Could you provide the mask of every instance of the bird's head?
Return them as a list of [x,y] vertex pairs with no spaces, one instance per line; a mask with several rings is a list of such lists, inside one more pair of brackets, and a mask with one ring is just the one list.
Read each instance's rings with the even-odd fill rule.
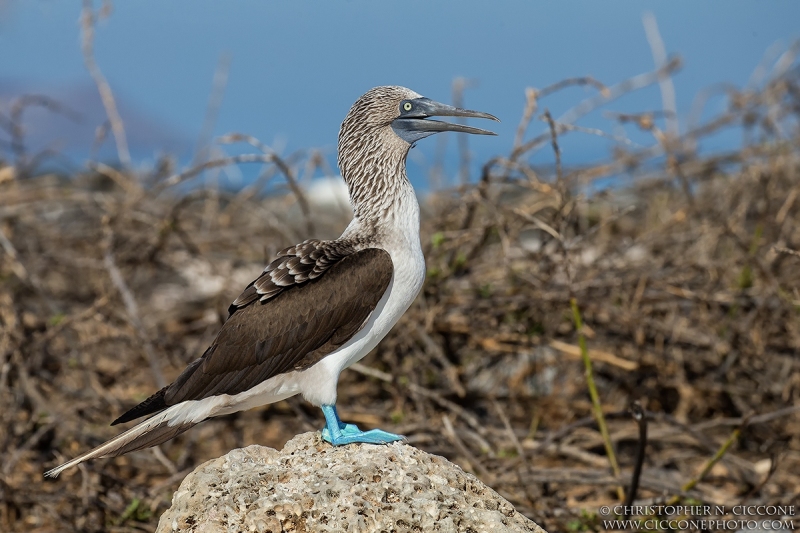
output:
[[346,180],[352,166],[369,161],[377,162],[374,156],[390,156],[386,159],[404,161],[409,149],[416,141],[439,132],[450,131],[486,135],[496,135],[492,131],[430,119],[430,117],[461,117],[484,118],[499,121],[495,116],[486,113],[462,109],[428,99],[409,89],[397,86],[382,86],[371,89],[355,102],[341,125],[338,146],[340,167]]

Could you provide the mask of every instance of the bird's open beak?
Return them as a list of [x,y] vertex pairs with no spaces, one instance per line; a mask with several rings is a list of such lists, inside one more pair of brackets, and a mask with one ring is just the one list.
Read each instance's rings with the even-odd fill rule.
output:
[[439,132],[450,131],[484,135],[496,135],[496,133],[482,129],[459,124],[450,123],[428,119],[434,116],[444,116],[478,118],[484,118],[500,122],[495,116],[487,113],[458,108],[422,97],[410,101],[412,109],[394,120],[392,124],[393,130],[402,138],[412,144],[420,139]]

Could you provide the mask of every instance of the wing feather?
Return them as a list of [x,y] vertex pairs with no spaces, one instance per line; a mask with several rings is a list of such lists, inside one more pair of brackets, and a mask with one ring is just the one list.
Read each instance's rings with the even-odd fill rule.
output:
[[198,400],[220,394],[239,394],[278,374],[308,368],[344,344],[362,328],[389,286],[393,271],[392,260],[386,251],[374,247],[354,252],[340,249],[326,250],[320,241],[308,241],[281,252],[260,277],[247,287],[231,306],[230,315],[212,344],[200,358],[190,363],[174,382],[123,415],[115,423],[129,421],[187,400]]

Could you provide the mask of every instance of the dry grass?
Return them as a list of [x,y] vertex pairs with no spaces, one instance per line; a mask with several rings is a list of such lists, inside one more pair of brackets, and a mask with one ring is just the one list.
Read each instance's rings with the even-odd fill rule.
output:
[[[599,529],[597,507],[621,502],[619,488],[628,489],[641,443],[637,424],[627,411],[633,400],[643,406],[649,429],[636,501],[764,502],[800,506],[800,199],[800,82],[792,59],[753,90],[728,92],[729,111],[678,136],[658,112],[618,116],[620,122],[653,133],[653,146],[634,150],[622,142],[610,162],[574,170],[558,161],[545,175],[526,162],[533,149],[552,148],[558,157],[560,136],[580,130],[571,121],[625,92],[664,80],[680,63],[665,60],[658,70],[609,88],[590,78],[577,78],[541,91],[530,89],[519,135],[510,154],[488,162],[478,183],[429,197],[423,210],[423,240],[430,273],[422,295],[376,352],[341,378],[340,405],[343,419],[408,435],[413,445],[450,458],[485,481],[548,530]],[[96,163],[68,179],[38,174],[27,165],[24,179],[0,168],[0,173],[0,290],[0,529],[4,531],[151,531],[182,477],[198,464],[236,447],[256,443],[280,448],[293,434],[322,427],[322,413],[296,399],[205,423],[156,450],[86,464],[54,481],[42,478],[42,471],[118,433],[107,422],[175,376],[206,347],[222,323],[227,305],[276,250],[305,237],[310,226],[318,236],[334,237],[347,220],[315,220],[294,176],[318,163],[314,158],[284,162],[250,137],[238,136],[263,150],[251,158],[286,176],[294,193],[261,198],[253,189],[235,193],[198,187],[181,196],[169,189],[197,172],[137,174]],[[595,423],[570,302],[578,302],[596,386],[622,475],[612,476],[604,443]],[[560,119],[538,109],[544,95],[574,83],[596,86],[599,93]],[[699,155],[695,148],[702,137],[731,124],[745,127],[747,146],[731,152]],[[605,175],[636,175],[630,186],[587,196],[586,185]],[[548,128],[542,136],[526,139],[528,124],[540,112]]]

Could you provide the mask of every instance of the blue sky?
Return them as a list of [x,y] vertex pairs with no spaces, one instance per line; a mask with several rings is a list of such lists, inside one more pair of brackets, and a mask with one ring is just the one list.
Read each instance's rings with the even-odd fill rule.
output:
[[[699,89],[725,80],[743,86],[767,50],[777,42],[784,47],[800,36],[800,2],[787,0],[764,2],[729,0],[695,2],[601,1],[596,0],[548,2],[471,0],[294,2],[183,0],[116,1],[111,17],[100,24],[96,36],[96,60],[122,101],[193,145],[201,128],[216,66],[222,54],[231,57],[229,78],[215,133],[234,131],[250,133],[270,144],[280,139],[288,150],[323,146],[332,157],[339,124],[354,99],[374,85],[402,84],[436,100],[450,101],[452,79],[461,75],[477,82],[466,94],[467,107],[493,113],[504,121],[494,127],[499,137],[469,139],[477,160],[509,151],[523,105],[525,87],[543,87],[564,78],[591,74],[608,85],[654,67],[642,23],[642,14],[654,12],[668,52],[682,55],[685,66],[675,79],[679,112],[686,113]],[[65,87],[92,86],[81,57],[78,25],[81,3],[76,0],[0,0],[0,85],[56,94]],[[578,162],[607,153],[609,142],[594,137],[565,146],[564,163]],[[614,110],[639,111],[661,107],[659,89],[651,88],[613,105]],[[541,103],[556,116],[591,93],[588,89],[574,88]],[[420,142],[418,159],[432,160],[436,141]],[[612,130],[613,125],[599,113],[582,124]],[[532,132],[543,130],[543,123],[533,123]],[[449,139],[449,150],[455,150],[455,139]]]

